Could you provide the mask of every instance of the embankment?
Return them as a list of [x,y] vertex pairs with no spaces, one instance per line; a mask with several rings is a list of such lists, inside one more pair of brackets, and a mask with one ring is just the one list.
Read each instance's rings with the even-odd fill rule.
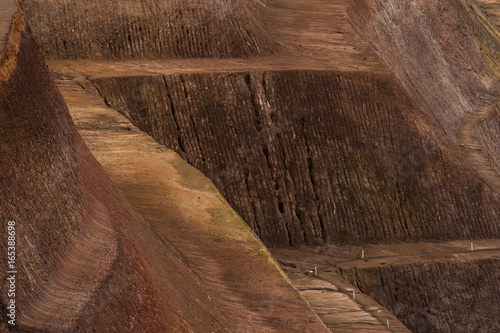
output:
[[[21,11],[14,12],[8,42],[0,55],[0,213],[4,237],[7,230],[7,221],[16,221],[16,326],[7,327],[5,315],[8,302],[7,293],[2,293],[0,305],[4,319],[0,321],[0,331],[31,332],[179,332],[292,331],[285,316],[300,319],[292,325],[301,325],[315,331],[322,331],[324,327],[307,305],[287,282],[268,255],[247,258],[267,267],[261,272],[278,283],[277,292],[283,291],[288,298],[272,297],[265,288],[271,288],[267,281],[237,290],[247,292],[242,299],[231,299],[231,308],[221,305],[220,289],[228,286],[223,278],[213,279],[207,284],[205,276],[218,276],[219,270],[204,272],[204,280],[192,270],[185,258],[164,237],[160,237],[153,229],[131,206],[111,182],[80,137],[72,121],[65,103],[38,50]],[[273,308],[267,302],[286,302],[290,307],[286,312],[262,310],[262,302]],[[265,253],[265,248],[246,229],[242,237],[250,238],[259,253]],[[7,242],[2,236],[0,261],[7,264]],[[8,290],[7,270],[1,270],[1,290]],[[254,285],[261,291],[258,305],[252,303]],[[247,256],[238,261],[244,268]],[[250,328],[241,325],[248,322],[256,324]],[[236,241],[233,246],[245,251]],[[227,253],[224,260],[234,254]],[[229,219],[228,224],[237,223]]]
[[500,33],[474,1],[458,0],[443,2],[435,1],[363,0],[352,1],[348,13],[353,26],[373,47],[382,59],[411,94],[429,114],[433,116],[449,137],[462,148],[463,159],[468,159],[475,169],[492,190],[497,191],[500,186],[500,177],[496,163],[500,157],[499,149],[492,149],[491,138],[498,136],[498,99],[500,88]]
[[[117,332],[125,330],[133,323],[152,331],[173,327],[186,332],[190,328],[223,330],[226,326],[194,276],[178,257],[164,248],[146,224],[115,189],[77,133],[64,102],[39,53],[24,21],[23,15],[19,10],[14,19],[8,42],[0,57],[0,102],[1,164],[0,191],[2,234],[6,229],[6,221],[16,220],[17,247],[17,271],[16,290],[17,330],[44,332],[84,330],[107,331],[113,326]],[[145,257],[157,251],[152,243],[166,250],[156,254],[158,262],[171,269],[165,273],[177,285],[157,284],[155,270]],[[143,235],[148,237],[148,243],[131,233],[131,225],[143,225]],[[199,312],[200,322],[193,322],[178,313]],[[6,242],[1,242],[2,261],[7,262]],[[185,300],[186,295],[197,295],[201,302],[190,302]],[[2,290],[6,290],[5,269],[2,273]],[[7,295],[2,294],[2,308],[6,309]]]
[[222,194],[268,246],[335,243],[386,242],[417,240],[442,240],[499,236],[499,198],[484,184],[470,165],[462,161],[457,149],[432,118],[428,116],[389,75],[379,75],[357,72],[272,71],[266,72],[211,73],[186,75],[162,75],[89,78],[107,103],[128,117],[132,122],[159,142],[179,153],[191,164],[209,176]]
[[500,257],[488,259],[464,261],[441,261],[417,264],[395,265],[387,265],[378,267],[349,269],[342,271],[343,276],[362,291],[388,309],[397,317],[413,332],[497,332],[500,328],[500,318],[496,315],[500,310]]
[[45,0],[22,0],[21,4],[33,29],[35,37],[45,58],[68,59],[82,58],[99,59],[147,58],[195,58],[200,57],[221,58],[271,54],[277,50],[277,44],[264,28],[256,10],[251,10],[245,0],[228,0],[215,2],[206,0],[172,1],[140,0],[115,1]]

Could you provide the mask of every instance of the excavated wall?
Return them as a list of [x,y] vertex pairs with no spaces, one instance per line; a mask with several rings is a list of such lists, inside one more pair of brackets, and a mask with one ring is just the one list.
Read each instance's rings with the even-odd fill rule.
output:
[[418,240],[438,240],[499,237],[500,201],[459,156],[454,146],[435,122],[411,100],[390,75],[374,75],[365,73],[297,71],[256,72],[90,78],[108,104],[128,117],[132,122],[159,142],[176,151],[190,163],[208,175],[232,206],[269,246],[335,243],[386,242]]
[[[16,221],[16,281],[15,286],[16,326],[8,326],[5,316],[10,299],[4,291],[0,296],[0,309],[4,318],[0,323],[0,331],[31,332],[124,332],[136,327],[148,332],[161,332],[169,329],[180,332],[205,331],[225,332],[238,325],[237,318],[226,319],[218,302],[211,299],[204,286],[182,260],[165,245],[115,188],[83,142],[72,122],[65,103],[38,51],[21,12],[17,11],[10,30],[8,42],[0,55],[0,217],[2,225],[1,261],[7,264],[7,221]],[[0,272],[1,290],[8,291],[7,268]]]
[[494,314],[500,312],[500,258],[471,261],[439,262],[429,263],[354,269],[342,271],[343,276],[398,317],[414,333],[424,332],[428,333],[435,332],[443,333],[450,332],[496,332],[500,330],[500,318]]
[[99,59],[146,58],[190,58],[203,57],[220,58],[272,54],[278,49],[278,45],[268,33],[259,20],[255,4],[250,8],[244,0],[211,1],[207,0],[173,1],[141,0],[111,1],[45,0],[22,0],[21,5],[27,16],[45,58],[70,59],[79,59],[84,58]]
[[438,1],[363,0],[352,1],[348,13],[353,25],[366,40],[372,45],[379,55],[413,96],[428,112],[434,116],[448,135],[456,141],[460,135],[461,126],[466,119],[475,113],[482,102],[481,97],[495,92],[498,86],[500,59],[500,35],[473,4],[466,0]]
[[478,138],[480,138],[482,145],[487,152],[490,157],[493,164],[497,172],[500,174],[500,105],[490,113],[486,119],[479,123],[477,129],[477,134]]
[[500,33],[484,14],[474,1],[463,0],[439,1],[362,0],[351,2],[348,12],[352,24],[357,30],[374,48],[381,58],[424,109],[435,118],[444,130],[463,150],[464,159],[468,159],[487,184],[498,193],[500,186],[500,178],[497,161],[500,157],[500,151],[492,142],[498,135],[498,117],[500,82]]

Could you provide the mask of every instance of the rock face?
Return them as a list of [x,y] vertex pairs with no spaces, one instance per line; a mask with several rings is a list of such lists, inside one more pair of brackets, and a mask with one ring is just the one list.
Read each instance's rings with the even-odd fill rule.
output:
[[[285,317],[290,316],[303,322],[303,330],[324,331],[324,326],[287,282],[266,254],[249,260],[265,262],[266,277],[278,282],[277,291],[289,306],[286,311],[256,312],[252,291],[255,286],[240,286],[247,294],[236,300],[231,299],[231,309],[221,305],[223,297],[213,295],[230,284],[214,278],[209,284],[191,269],[185,258],[162,237],[135,211],[111,182],[83,142],[72,121],[65,103],[38,51],[21,12],[16,11],[8,41],[0,56],[0,217],[4,237],[8,221],[15,221],[16,231],[16,326],[7,326],[6,320],[0,320],[0,331],[5,332],[149,332],[245,332],[294,331]],[[242,236],[252,240],[256,251],[262,252],[266,249],[248,231]],[[7,264],[7,242],[2,236],[0,260]],[[0,272],[1,290],[8,290],[7,269]],[[267,280],[259,284],[259,300],[266,300]],[[9,301],[6,292],[1,295],[0,309],[4,315]],[[247,322],[245,316],[251,316],[251,329],[241,325]],[[212,278],[220,272],[209,272],[204,273]],[[245,257],[240,264],[245,268]],[[234,246],[243,251],[239,243]]]
[[220,1],[198,0],[183,1],[133,0],[121,1],[38,0],[34,1],[21,1],[22,8],[26,12],[44,56],[50,58],[68,59],[81,58],[104,59],[139,58],[182,58],[205,57],[222,58],[269,54],[277,51],[277,45],[257,19],[257,11],[249,9],[245,0],[228,0]]
[[94,78],[92,82],[108,104],[128,117],[132,122],[159,142],[176,151],[190,163],[208,175],[230,203],[264,241],[269,246],[335,243],[385,242],[411,240],[440,240],[487,237],[499,237],[499,199],[480,179],[469,165],[460,161],[460,154],[436,123],[399,87],[391,75],[300,71],[280,71],[225,74],[207,74]]
[[[150,331],[161,331],[173,326],[185,332],[191,328],[224,330],[225,324],[211,303],[193,275],[181,260],[165,248],[158,260],[171,269],[167,274],[176,285],[157,285],[154,268],[142,257],[162,243],[115,189],[77,133],[62,99],[25,25],[22,13],[17,12],[9,41],[0,58],[0,117],[1,151],[0,201],[2,205],[0,216],[3,224],[10,220],[16,221],[18,278],[16,283],[17,327],[20,331],[72,331],[78,328],[84,331],[94,330],[103,332],[112,327],[117,331],[125,331],[132,321]],[[202,322],[190,322],[174,313],[194,311],[198,311]],[[131,233],[131,225],[140,225],[148,239],[146,244]],[[187,303],[181,299],[186,294],[195,294],[202,302]],[[6,262],[6,242],[1,242],[2,261]],[[6,290],[6,271],[2,270],[2,290]],[[2,295],[2,308],[5,308],[6,295]]]
[[500,152],[493,142],[498,138],[498,115],[500,108],[498,101],[500,86],[500,34],[493,24],[489,22],[474,2],[459,0],[445,2],[429,1],[392,1],[364,0],[352,2],[348,12],[353,24],[374,48],[410,93],[428,113],[432,115],[450,138],[463,148],[464,157],[471,161],[484,180],[494,190],[500,188],[500,181],[498,163]]
[[[209,176],[223,195],[267,245],[274,247],[431,241],[500,237],[500,110],[499,106],[500,36],[481,9],[470,0],[316,0],[132,1],[20,0],[34,28],[34,34],[46,58],[78,60],[72,75],[145,132]],[[190,244],[189,226],[182,230],[172,217],[166,229],[158,216],[168,215],[160,198],[140,197],[141,215],[152,214],[155,223],[145,222],[117,192],[76,134],[64,105],[19,18],[14,25],[13,41],[1,58],[0,115],[1,219],[18,221],[22,264],[26,272],[20,279],[19,323],[27,330],[131,331],[140,326],[149,331],[234,331],[241,326],[235,313],[252,313],[252,309],[237,311],[236,306],[252,303],[253,295],[236,277],[211,258],[233,253],[204,245],[221,242],[192,229],[207,243]],[[463,262],[450,259],[427,263],[344,270],[344,277],[391,310],[415,332],[499,331],[499,318],[490,316],[499,309],[498,262],[491,253],[489,259]],[[146,192],[139,181],[128,182],[119,171],[115,175],[130,197]],[[266,321],[257,315],[249,331],[269,331]],[[323,329],[305,308],[290,301],[297,313],[305,312],[316,331]],[[276,315],[270,327],[291,327],[290,321]],[[174,251],[167,237],[175,235],[186,256]],[[156,188],[155,169],[150,166],[147,181]],[[118,66],[118,70],[93,70],[92,66]],[[487,16],[497,12],[497,6],[484,7]],[[134,172],[142,177],[146,173],[139,165]],[[267,294],[258,282],[259,295]],[[69,86],[68,97],[78,91]],[[236,287],[234,295],[222,292]]]
[[388,309],[400,319],[413,332],[496,332],[500,327],[500,319],[493,314],[500,308],[500,287],[498,283],[500,276],[500,262],[498,258],[473,261],[455,262],[439,262],[420,264],[415,264],[355,269],[344,271],[344,275],[348,280]]
[[482,17],[476,7],[464,0],[442,2],[428,1],[406,1],[392,0],[388,1],[365,0],[352,2],[348,12],[352,21],[361,33],[372,45],[389,67],[401,81],[412,95],[429,113],[433,115],[449,136],[458,141],[460,127],[467,118],[472,116],[481,102],[481,96],[493,93],[499,77],[492,74],[499,74],[500,58],[498,51],[500,47],[500,35],[492,25]]

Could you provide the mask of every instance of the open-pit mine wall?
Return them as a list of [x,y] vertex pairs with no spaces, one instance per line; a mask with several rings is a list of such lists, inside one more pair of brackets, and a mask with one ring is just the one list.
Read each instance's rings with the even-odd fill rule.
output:
[[379,267],[348,269],[341,272],[347,280],[388,309],[396,316],[413,332],[417,333],[494,332],[500,331],[500,318],[496,315],[500,310],[500,258],[465,261],[436,262],[401,265],[387,265]]
[[500,75],[500,34],[487,19],[483,16],[474,3],[464,0],[440,1],[362,0],[352,2],[348,12],[353,25],[374,48],[382,59],[425,110],[434,116],[447,134],[455,140],[459,139],[461,127],[466,120],[472,117],[485,98],[497,92]]
[[488,18],[488,10],[494,10],[467,0],[439,1],[362,0],[352,1],[348,13],[352,24],[363,37],[368,41],[399,80],[428,113],[434,117],[443,129],[462,149],[465,158],[470,160],[485,182],[496,192],[500,186],[499,166],[500,152],[497,146],[500,122],[498,111],[500,107],[500,34],[497,28]]
[[[16,325],[7,327],[5,318],[0,322],[2,333],[14,327],[16,332],[107,331],[112,327],[117,331],[127,330],[132,323],[150,331],[163,331],[168,327],[174,327],[180,331],[218,329],[222,332],[228,325],[217,312],[218,306],[209,301],[205,292],[192,273],[152,232],[148,226],[118,193],[77,133],[61,95],[57,89],[25,23],[23,13],[13,9],[8,42],[0,55],[0,217],[4,234],[8,221],[16,221],[16,281],[15,285]],[[7,237],[0,244],[2,262],[7,263]],[[183,318],[182,313],[199,312],[199,322]],[[1,290],[9,290],[6,278],[6,270],[1,270]],[[1,295],[1,312],[5,315],[8,301],[6,292]],[[157,283],[157,276],[167,277],[173,284]],[[152,266],[143,259],[149,255],[158,261]],[[135,238],[133,231],[139,227],[144,238]],[[190,304],[185,299],[186,295],[201,300]],[[154,266],[169,267],[160,273]],[[153,254],[159,248],[165,248],[161,254]]]
[[47,58],[69,59],[84,58],[96,59],[153,58],[190,58],[203,57],[222,58],[272,54],[278,49],[278,45],[262,25],[258,18],[258,11],[247,6],[246,1],[229,0],[225,1],[195,0],[183,1],[133,0],[119,1],[107,0],[103,1],[57,0],[21,0],[21,5],[32,25],[34,34],[43,54]]
[[132,122],[159,142],[176,151],[191,164],[208,175],[234,208],[266,243],[273,246],[334,243],[384,242],[499,237],[500,202],[469,165],[461,159],[455,147],[432,118],[419,107],[396,82],[393,76],[350,72],[280,71],[276,72],[252,72],[91,78],[92,82],[108,104],[128,117]]
[[[1,332],[275,332],[327,331],[325,327],[281,273],[260,242],[245,228],[246,244],[263,255],[238,258],[240,266],[247,270],[247,259],[259,265],[258,269],[270,279],[242,287],[230,281],[214,259],[201,273],[199,267],[187,263],[187,256],[206,258],[206,253],[180,253],[169,241],[159,236],[118,191],[89,150],[76,130],[64,101],[39,52],[21,11],[9,2],[10,15],[0,15],[0,37],[8,36],[8,42],[0,47],[0,218],[1,224],[0,260],[5,265],[0,274],[0,310],[3,318],[0,322]],[[7,249],[7,221],[15,221],[15,250]],[[239,220],[234,218],[226,223],[239,225]],[[232,245],[244,252],[240,241]],[[278,311],[272,301],[280,304]],[[262,302],[256,304],[256,294]],[[231,267],[231,274],[239,268]],[[16,324],[7,324],[7,319]]]

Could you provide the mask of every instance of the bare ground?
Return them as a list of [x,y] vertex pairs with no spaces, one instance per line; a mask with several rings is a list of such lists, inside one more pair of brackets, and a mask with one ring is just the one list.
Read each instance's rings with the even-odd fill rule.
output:
[[103,104],[101,100],[85,92],[74,80],[73,82],[60,82],[59,86],[79,131],[94,155],[112,180],[141,215],[153,228],[163,241],[187,263],[203,282],[212,297],[219,301],[230,322],[237,318],[235,332],[261,332],[276,331],[297,332],[326,330],[291,285],[285,274],[279,269],[271,255],[249,228],[229,206],[206,177],[186,163],[175,153],[166,149],[138,130],[123,117]]

